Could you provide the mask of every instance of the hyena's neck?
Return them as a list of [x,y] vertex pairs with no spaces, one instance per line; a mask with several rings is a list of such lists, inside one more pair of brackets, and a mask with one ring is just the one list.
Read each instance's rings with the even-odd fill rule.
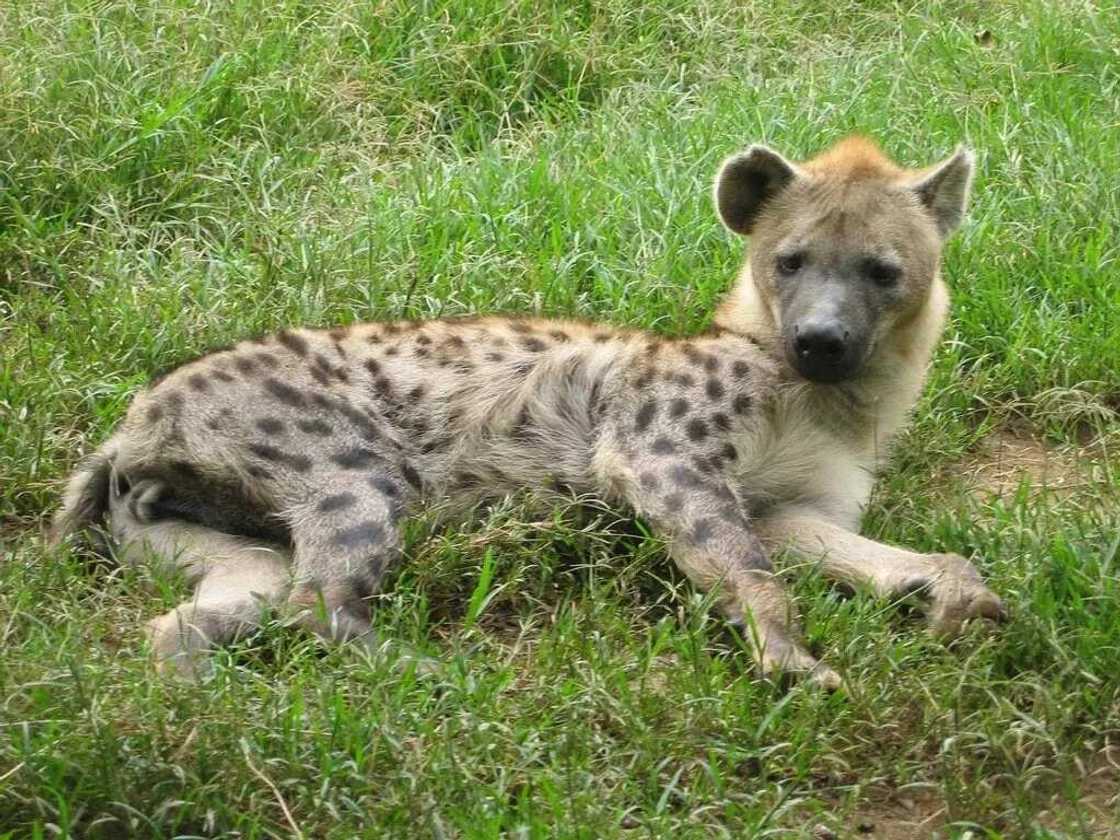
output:
[[759,293],[751,279],[749,265],[743,268],[734,286],[715,313],[714,324],[722,330],[741,335],[761,346],[786,375],[792,392],[810,404],[821,425],[840,434],[855,438],[880,458],[905,423],[921,394],[929,365],[941,336],[948,313],[949,299],[947,288],[939,276],[935,277],[926,303],[914,316],[897,325],[881,343],[863,375],[858,380],[840,385],[814,384],[797,375],[785,359],[775,313]]

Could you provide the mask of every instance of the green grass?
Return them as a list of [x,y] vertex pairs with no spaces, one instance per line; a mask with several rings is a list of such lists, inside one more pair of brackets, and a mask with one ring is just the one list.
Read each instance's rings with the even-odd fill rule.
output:
[[[1120,734],[1120,581],[1118,577],[1120,224],[1120,8],[1113,2],[678,2],[405,2],[8,0],[0,15],[0,837],[240,836],[373,837],[809,836],[818,823],[846,834],[929,816],[945,837],[1089,837],[1117,784],[1092,775]],[[867,533],[886,540],[972,555],[1015,613],[998,634],[979,630],[945,650],[885,602],[839,596],[807,569],[792,577],[812,645],[850,680],[846,697],[779,689],[752,678],[742,646],[673,571],[657,541],[606,511],[532,513],[514,500],[462,531],[420,533],[377,610],[381,627],[448,663],[434,677],[317,644],[276,624],[221,656],[217,679],[201,687],[159,681],[144,657],[141,624],[183,598],[183,584],[44,551],[39,535],[67,469],[105,436],[150,375],[211,347],[283,325],[503,310],[580,315],[677,334],[702,327],[741,259],[741,246],[718,227],[707,189],[719,159],[756,139],[805,156],[853,129],[873,133],[903,162],[928,164],[965,139],[980,153],[973,213],[946,255],[955,315],[913,430],[903,439],[866,520]],[[1025,428],[1057,448],[1098,440],[1079,487],[1064,493],[973,494],[961,476],[991,431]]]

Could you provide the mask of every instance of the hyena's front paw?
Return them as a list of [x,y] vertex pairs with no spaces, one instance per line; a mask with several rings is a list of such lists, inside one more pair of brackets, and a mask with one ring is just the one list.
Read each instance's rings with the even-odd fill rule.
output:
[[752,637],[748,640],[754,647],[760,670],[764,678],[773,679],[780,676],[798,678],[829,691],[837,690],[843,687],[843,682],[838,673],[814,657],[798,642],[789,635],[785,628],[776,628],[756,639]]
[[984,618],[999,622],[1006,618],[1006,610],[1000,598],[985,585],[978,571],[966,558],[953,554],[930,555],[931,567],[929,576],[911,588],[928,601],[927,615],[931,633],[949,639],[959,635],[967,621],[976,618]]

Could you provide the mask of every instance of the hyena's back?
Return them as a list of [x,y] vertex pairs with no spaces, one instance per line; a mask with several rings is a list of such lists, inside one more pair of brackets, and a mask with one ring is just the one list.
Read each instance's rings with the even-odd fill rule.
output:
[[592,447],[612,373],[639,342],[639,336],[577,323],[493,318],[358,325],[329,331],[288,331],[221,350],[179,367],[136,398],[118,432],[80,468],[71,481],[55,526],[55,539],[99,519],[106,511],[112,470],[130,480],[159,479],[172,488],[156,514],[205,524],[223,532],[285,541],[291,517],[313,514],[332,497],[340,476],[363,476],[368,491],[383,496],[397,512],[408,497],[422,493],[465,503],[522,486],[592,487]]

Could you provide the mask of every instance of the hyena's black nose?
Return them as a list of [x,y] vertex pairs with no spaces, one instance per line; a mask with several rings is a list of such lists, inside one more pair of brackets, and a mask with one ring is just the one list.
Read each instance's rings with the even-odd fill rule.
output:
[[809,380],[820,382],[837,382],[852,377],[858,367],[858,353],[854,351],[854,342],[849,332],[840,322],[831,320],[804,322],[796,325],[789,347],[794,367]]
[[837,364],[844,360],[848,343],[848,333],[837,323],[813,323],[796,327],[795,347],[798,357],[806,361],[827,364]]

